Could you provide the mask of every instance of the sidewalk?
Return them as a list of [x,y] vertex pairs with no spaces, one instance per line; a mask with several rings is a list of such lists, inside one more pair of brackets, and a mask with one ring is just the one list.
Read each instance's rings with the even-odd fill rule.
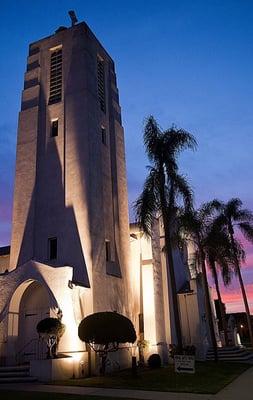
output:
[[138,390],[116,389],[84,387],[62,386],[36,384],[0,384],[0,390],[30,391],[37,392],[60,393],[83,395],[91,395],[123,398],[127,398],[147,400],[239,400],[253,400],[253,367],[245,372],[229,385],[215,395],[205,394],[179,393],[166,392],[148,391]]
[[253,398],[253,367],[252,367],[247,370],[229,385],[227,386],[213,397],[213,399],[218,400],[252,400]]
[[209,395],[186,393],[177,393],[167,392],[149,391],[137,390],[117,389],[99,388],[85,387],[63,386],[36,384],[17,384],[11,386],[8,384],[0,384],[0,394],[2,390],[29,391],[37,392],[64,393],[68,394],[106,396],[110,397],[127,398],[147,400],[211,400],[215,397],[213,395]]

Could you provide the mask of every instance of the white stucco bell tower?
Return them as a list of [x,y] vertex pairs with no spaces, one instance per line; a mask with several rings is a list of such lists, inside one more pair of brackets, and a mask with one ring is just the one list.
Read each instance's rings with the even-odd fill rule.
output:
[[[62,342],[62,351],[72,351],[83,348],[77,337],[77,325],[83,317],[92,312],[108,310],[117,311],[134,319],[135,313],[131,304],[131,295],[129,255],[129,228],[124,140],[114,62],[84,22],[68,28],[61,27],[52,35],[30,44],[19,116],[10,264],[8,273],[0,276],[1,284],[5,289],[0,299],[1,312],[0,317],[1,329],[8,343],[2,350],[4,357],[19,351],[20,324],[25,320],[20,314],[30,310],[29,297],[34,300],[33,314],[45,312],[53,316],[61,312],[67,329]],[[19,317],[11,317],[9,305],[21,284],[25,291],[19,290],[25,298],[15,297],[15,312]],[[43,299],[43,292],[48,294],[44,296],[45,304],[39,307],[38,298]],[[9,330],[10,318],[16,327],[13,331]]]

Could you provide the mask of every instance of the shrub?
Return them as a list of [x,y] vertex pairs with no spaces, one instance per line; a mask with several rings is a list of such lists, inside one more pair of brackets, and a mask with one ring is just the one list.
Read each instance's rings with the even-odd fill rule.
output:
[[160,368],[161,366],[161,358],[159,354],[152,354],[148,359],[148,365],[151,369]]
[[102,361],[101,373],[104,374],[108,352],[117,351],[120,343],[134,343],[136,339],[136,335],[134,327],[131,321],[126,317],[115,312],[97,312],[99,313],[92,314],[83,319],[79,325],[78,332],[79,338],[90,346],[101,357]]
[[169,346],[169,353],[172,358],[174,358],[175,355],[195,355],[196,351],[196,347],[193,345],[188,345],[180,349],[177,345],[172,344],[170,345]]
[[148,347],[149,343],[149,341],[142,339],[144,340],[138,340],[137,345],[138,348],[142,350],[144,350]]
[[189,346],[185,346],[183,349],[184,354],[187,355],[193,355],[193,357],[196,353],[196,347],[193,345],[187,345]]
[[65,325],[61,323],[62,322],[58,319],[49,317],[42,320],[38,323],[36,329],[40,336],[41,337],[46,341],[48,348],[48,358],[55,358],[57,354],[57,349],[60,339],[64,333],[65,329]]
[[114,346],[118,346],[119,343],[127,343],[125,342],[133,343],[136,339],[136,335],[135,330],[131,321],[126,317],[122,315],[115,312],[97,312],[99,313],[92,314],[83,319],[79,325],[78,332],[79,338],[83,341],[92,345],[93,343],[95,344],[106,345],[111,344]]

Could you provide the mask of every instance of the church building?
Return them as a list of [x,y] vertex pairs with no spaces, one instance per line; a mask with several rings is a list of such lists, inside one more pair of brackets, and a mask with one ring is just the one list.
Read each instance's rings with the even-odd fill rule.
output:
[[[88,363],[88,353],[85,344],[78,339],[77,330],[80,321],[89,314],[101,311],[116,311],[130,318],[136,328],[138,339],[141,335],[149,344],[148,353],[159,352],[166,362],[169,344],[173,342],[173,323],[170,317],[171,312],[169,286],[159,231],[153,240],[146,239],[135,224],[129,225],[124,139],[114,61],[83,21],[68,28],[60,27],[54,34],[30,44],[25,75],[19,116],[11,245],[0,249],[0,361],[2,365],[22,364],[43,357],[43,350],[38,346],[37,323],[48,316],[60,318],[67,328],[58,348],[60,353]],[[180,306],[185,340],[186,344],[201,344],[207,336],[198,289],[188,267],[187,260],[183,261],[176,255],[178,262],[177,275]],[[128,351],[122,359],[123,365],[127,365],[132,354]],[[187,307],[191,309],[192,319],[189,323]]]

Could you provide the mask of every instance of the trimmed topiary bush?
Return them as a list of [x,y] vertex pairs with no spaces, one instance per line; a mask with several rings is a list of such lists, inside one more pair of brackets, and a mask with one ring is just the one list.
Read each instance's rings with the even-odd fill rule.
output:
[[65,329],[65,325],[61,323],[62,322],[58,319],[49,317],[42,320],[38,323],[36,328],[39,335],[41,337],[46,341],[48,349],[48,358],[56,358],[57,354],[57,349],[60,339],[64,333]]
[[78,332],[79,338],[86,343],[97,353],[98,353],[102,360],[101,373],[104,374],[105,370],[107,357],[109,352],[116,351],[118,350],[121,343],[134,343],[136,339],[136,335],[134,327],[131,321],[126,317],[116,312],[99,312],[90,315],[83,319],[79,325]]
[[148,365],[151,369],[160,368],[161,366],[161,358],[159,354],[152,354],[148,359]]

